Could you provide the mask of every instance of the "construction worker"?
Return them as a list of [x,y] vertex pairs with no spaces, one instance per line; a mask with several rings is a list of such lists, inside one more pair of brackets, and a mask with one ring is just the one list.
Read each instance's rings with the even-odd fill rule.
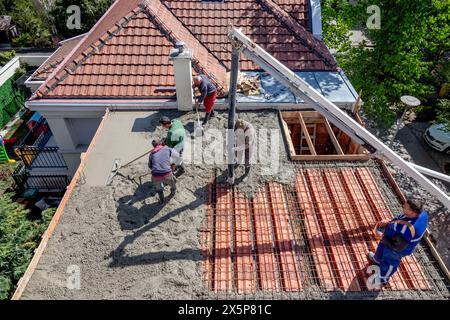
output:
[[164,186],[169,185],[171,190],[170,197],[174,197],[176,190],[176,179],[172,171],[171,162],[172,155],[179,156],[178,152],[176,150],[163,145],[162,141],[157,140],[153,140],[152,143],[154,149],[150,152],[149,161],[148,165],[151,170],[152,176],[152,182],[155,189],[159,197],[159,204],[163,204],[165,201],[164,192]]
[[237,165],[242,164],[242,158],[243,152],[245,157],[245,164],[244,183],[250,177],[251,169],[251,165],[253,161],[254,148],[256,139],[256,132],[252,124],[242,119],[238,119],[235,123],[235,136],[237,156]]
[[211,82],[209,78],[204,75],[200,75],[193,78],[194,87],[197,87],[200,92],[200,95],[197,100],[196,105],[196,109],[202,102],[204,105],[206,114],[202,124],[204,125],[208,122],[210,118],[215,116],[214,108],[214,104],[216,100],[218,92],[216,86]]
[[185,143],[184,145],[185,139],[185,130],[181,122],[176,119],[172,120],[166,116],[162,116],[160,120],[161,125],[168,130],[167,136],[165,140],[165,145],[176,150],[180,157],[173,156],[172,158],[175,166],[176,166],[176,170],[175,174],[178,175],[183,174],[184,170],[182,159]]
[[408,199],[403,208],[403,214],[396,217],[391,220],[383,221],[379,222],[376,227],[378,232],[383,234],[382,238],[375,253],[369,251],[368,255],[369,259],[380,267],[380,284],[383,285],[387,284],[390,278],[396,271],[402,258],[413,253],[414,250],[426,231],[428,223],[428,213],[424,209],[423,203],[417,199]]

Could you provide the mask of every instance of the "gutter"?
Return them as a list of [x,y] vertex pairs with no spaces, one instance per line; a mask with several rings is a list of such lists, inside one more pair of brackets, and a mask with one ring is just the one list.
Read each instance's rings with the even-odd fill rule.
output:
[[[146,100],[93,100],[75,100],[53,99],[47,99],[45,100],[32,100],[25,103],[26,107],[34,111],[50,112],[55,111],[103,111],[107,108],[113,111],[137,111],[171,110],[179,110],[175,100],[164,100],[160,99]],[[277,102],[273,103],[267,102],[241,102],[237,101],[237,110],[261,110],[265,109],[282,110],[304,110],[312,108],[308,103],[283,103]],[[218,99],[215,105],[215,110],[228,110],[229,104],[228,99]],[[341,102],[335,104],[340,107],[346,109],[350,109],[355,102]]]

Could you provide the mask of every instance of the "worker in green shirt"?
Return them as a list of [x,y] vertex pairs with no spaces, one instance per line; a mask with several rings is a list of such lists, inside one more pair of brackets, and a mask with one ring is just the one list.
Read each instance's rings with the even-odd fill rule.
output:
[[179,153],[180,157],[173,157],[173,161],[176,166],[175,175],[178,176],[184,172],[182,157],[183,151],[184,151],[185,131],[183,124],[177,119],[172,120],[166,116],[162,116],[160,120],[161,125],[168,130],[167,136],[165,140],[165,145],[176,150]]

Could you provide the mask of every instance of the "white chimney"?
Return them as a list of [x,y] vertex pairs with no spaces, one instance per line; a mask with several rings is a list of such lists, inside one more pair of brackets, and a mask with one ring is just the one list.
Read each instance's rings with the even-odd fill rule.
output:
[[173,61],[176,90],[177,101],[178,109],[182,111],[189,111],[193,110],[193,106],[194,102],[193,99],[192,76],[192,66],[191,62],[192,56],[192,50],[185,48],[184,43],[180,42],[175,45],[175,48],[171,51],[169,59]]

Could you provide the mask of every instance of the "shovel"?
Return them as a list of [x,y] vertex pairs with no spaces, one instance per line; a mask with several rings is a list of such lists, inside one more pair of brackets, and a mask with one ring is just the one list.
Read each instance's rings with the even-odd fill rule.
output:
[[196,103],[197,123],[196,121],[194,124],[194,132],[193,136],[202,136],[203,134],[203,129],[204,131],[202,124],[200,120],[198,108],[198,103]]

